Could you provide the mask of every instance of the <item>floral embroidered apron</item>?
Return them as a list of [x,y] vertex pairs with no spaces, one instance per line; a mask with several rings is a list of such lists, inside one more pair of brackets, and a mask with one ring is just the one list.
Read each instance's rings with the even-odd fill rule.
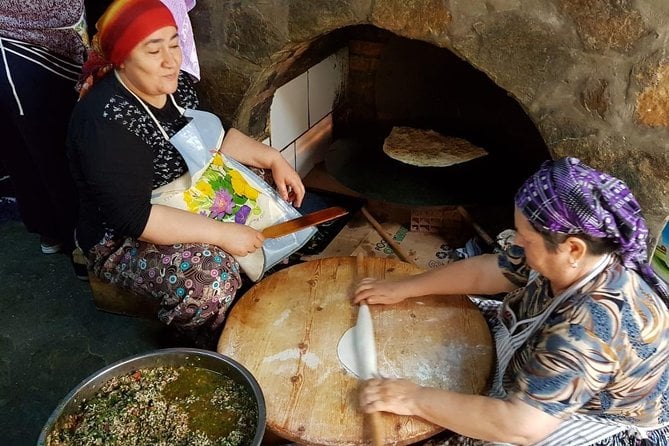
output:
[[[212,113],[179,107],[172,94],[168,95],[173,104],[188,120],[187,124],[170,138],[165,130],[146,104],[124,84],[115,70],[116,78],[137,100],[154,122],[164,137],[174,145],[186,162],[189,172],[176,180],[152,191],[151,203],[168,206],[201,214],[219,220],[245,224],[259,230],[276,223],[301,216],[299,212],[283,199],[262,179],[245,166],[219,152],[224,135],[224,130],[219,118]],[[266,271],[284,258],[301,248],[315,234],[316,228],[308,228],[276,239],[266,239],[261,249],[245,256],[236,257],[237,262],[251,280],[255,282],[261,278]]]

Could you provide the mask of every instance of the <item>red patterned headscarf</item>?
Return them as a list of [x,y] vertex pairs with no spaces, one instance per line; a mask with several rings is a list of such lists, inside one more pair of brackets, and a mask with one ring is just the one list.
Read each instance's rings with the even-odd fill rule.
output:
[[172,12],[159,0],[114,0],[96,23],[97,33],[93,36],[91,48],[87,60],[84,64],[80,85],[82,96],[96,80],[100,78],[113,67],[118,67],[141,41],[158,29],[169,26],[177,27]]

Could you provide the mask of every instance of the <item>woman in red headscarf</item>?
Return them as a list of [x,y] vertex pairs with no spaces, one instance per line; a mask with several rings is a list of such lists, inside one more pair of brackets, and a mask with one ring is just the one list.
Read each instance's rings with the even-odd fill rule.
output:
[[[215,333],[225,319],[225,313],[241,283],[239,267],[234,257],[243,256],[261,249],[264,239],[260,232],[247,225],[220,221],[180,209],[155,203],[158,192],[168,189],[181,181],[196,169],[186,155],[211,134],[222,135],[219,121],[213,115],[197,111],[198,99],[188,76],[180,70],[182,56],[175,22],[168,8],[160,0],[117,0],[112,3],[98,22],[92,52],[84,68],[82,96],[73,113],[69,130],[68,145],[74,176],[81,195],[81,207],[76,237],[89,262],[89,269],[103,280],[161,300],[160,320],[185,330]],[[304,195],[304,187],[299,176],[277,151],[233,129],[228,129],[218,151],[246,165],[270,169],[280,197],[299,207]],[[235,205],[224,194],[217,197],[229,207]]]

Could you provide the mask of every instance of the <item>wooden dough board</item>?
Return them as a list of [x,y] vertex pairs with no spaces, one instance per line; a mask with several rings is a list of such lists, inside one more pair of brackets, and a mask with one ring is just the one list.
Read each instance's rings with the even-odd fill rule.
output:
[[[241,297],[230,313],[217,348],[218,352],[236,360],[248,368],[258,381],[266,399],[268,429],[282,438],[302,444],[333,445],[358,445],[370,442],[363,431],[363,416],[357,409],[358,380],[343,368],[337,356],[337,344],[344,332],[356,323],[357,307],[351,301],[356,266],[355,257],[337,257],[306,262],[284,269],[262,280]],[[487,325],[477,308],[464,296],[429,296],[409,299],[399,304],[387,306],[370,306],[377,344],[379,372],[384,376],[408,378],[421,384],[469,393],[483,393],[492,367],[493,355],[492,342]],[[382,413],[384,444],[405,445],[428,438],[443,429],[419,418]],[[365,277],[392,278],[422,272],[418,267],[394,259],[365,258]]]

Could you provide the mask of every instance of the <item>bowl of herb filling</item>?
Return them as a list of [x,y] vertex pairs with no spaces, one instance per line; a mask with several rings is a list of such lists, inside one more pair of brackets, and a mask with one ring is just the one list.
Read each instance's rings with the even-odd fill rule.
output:
[[136,355],[113,363],[86,378],[61,401],[49,418],[38,439],[38,446],[121,446],[180,446],[260,446],[265,431],[266,413],[265,401],[258,382],[245,367],[228,357],[212,351],[187,348],[169,348]]

